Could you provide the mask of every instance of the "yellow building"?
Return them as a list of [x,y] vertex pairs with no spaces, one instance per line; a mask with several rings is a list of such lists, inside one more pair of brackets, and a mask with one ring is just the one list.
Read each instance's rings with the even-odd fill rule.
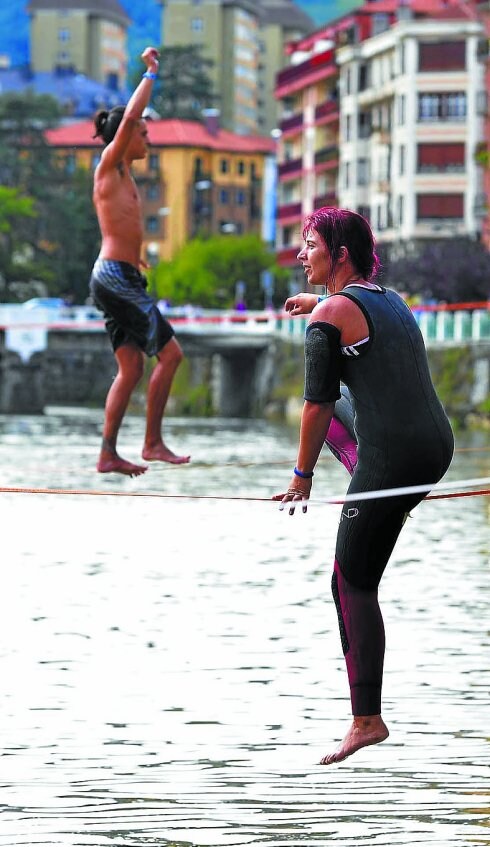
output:
[[48,72],[54,70],[81,73],[114,89],[120,89],[125,86],[127,78],[127,57],[126,40],[127,28],[130,20],[118,0],[30,0],[27,7],[30,19],[31,64],[33,72]]
[[[271,208],[265,195],[270,189],[271,170],[275,168],[275,144],[271,139],[255,136],[243,136],[218,128],[214,115],[209,115],[205,125],[195,121],[161,120],[149,122],[150,151],[146,160],[134,163],[134,175],[140,190],[144,225],[143,259],[152,263],[171,259],[179,247],[191,238],[200,235],[255,233],[262,236],[272,222],[264,220],[265,209]],[[93,138],[94,128],[90,120],[49,130],[46,135],[50,145],[58,149],[70,171],[77,165],[92,170],[96,167],[103,149],[99,140]]]

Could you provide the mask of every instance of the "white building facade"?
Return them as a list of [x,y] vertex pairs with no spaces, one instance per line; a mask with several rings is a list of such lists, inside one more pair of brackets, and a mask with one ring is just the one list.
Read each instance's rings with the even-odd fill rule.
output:
[[486,107],[484,68],[477,56],[481,27],[477,21],[400,20],[385,31],[356,45],[350,45],[337,50],[336,57],[340,72],[339,85],[341,103],[338,188],[339,205],[358,210],[369,217],[379,240],[386,241],[463,236],[477,237],[481,226],[483,178],[475,159],[475,151],[483,132],[483,117]]

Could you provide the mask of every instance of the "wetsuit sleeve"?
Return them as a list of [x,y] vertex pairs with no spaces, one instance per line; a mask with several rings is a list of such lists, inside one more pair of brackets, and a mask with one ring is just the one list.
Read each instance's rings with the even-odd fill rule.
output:
[[305,337],[305,377],[304,400],[315,403],[323,403],[332,402],[340,398],[340,370],[341,362],[340,331],[334,326],[325,322],[316,321],[308,325]]

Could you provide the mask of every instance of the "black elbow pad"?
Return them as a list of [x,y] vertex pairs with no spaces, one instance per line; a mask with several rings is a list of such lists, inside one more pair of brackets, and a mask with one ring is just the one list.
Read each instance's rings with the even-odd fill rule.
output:
[[340,331],[333,325],[318,321],[308,325],[305,337],[305,376],[304,399],[310,402],[317,403],[332,402],[340,398],[340,378],[341,362]]

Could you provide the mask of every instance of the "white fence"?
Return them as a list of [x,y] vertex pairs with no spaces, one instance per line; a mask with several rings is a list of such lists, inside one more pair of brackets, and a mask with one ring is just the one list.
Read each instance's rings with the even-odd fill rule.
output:
[[[270,311],[232,311],[205,310],[197,307],[187,306],[162,312],[176,328],[192,334],[230,334],[245,335],[270,334],[302,343],[307,323],[307,317],[290,317],[287,313]],[[50,329],[60,329],[78,331],[102,331],[104,327],[102,316],[93,306],[69,306],[28,308],[22,304],[0,304],[0,329],[4,329],[10,339],[35,333],[39,343]],[[427,344],[473,343],[490,340],[490,305],[484,303],[457,306],[419,307],[412,309]],[[7,343],[8,349],[16,349]]]

